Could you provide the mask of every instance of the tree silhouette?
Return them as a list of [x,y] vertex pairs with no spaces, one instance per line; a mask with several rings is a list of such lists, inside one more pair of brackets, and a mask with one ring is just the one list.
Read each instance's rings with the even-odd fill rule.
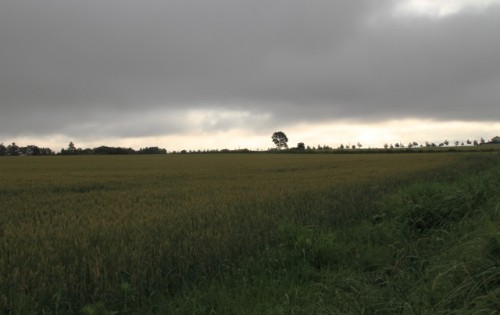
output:
[[15,142],[11,142],[13,143],[7,147],[7,155],[14,156],[16,156],[20,154],[20,152],[19,148],[16,144]]
[[76,148],[76,147],[73,142],[70,142],[68,145],[68,149],[67,149],[70,155],[71,154],[76,154],[77,149]]
[[274,132],[271,138],[273,142],[279,150],[288,148],[287,141],[288,143],[288,139],[284,132],[280,131],[276,131],[278,132]]

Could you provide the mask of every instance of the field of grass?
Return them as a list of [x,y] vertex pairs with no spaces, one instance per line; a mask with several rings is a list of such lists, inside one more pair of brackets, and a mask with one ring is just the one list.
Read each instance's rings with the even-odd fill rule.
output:
[[[435,260],[414,262],[412,257],[428,243],[428,236],[457,244],[471,242],[466,249],[475,254],[476,226],[471,223],[470,240],[453,239],[450,232],[434,235],[433,224],[442,227],[431,211],[419,210],[421,203],[439,201],[453,195],[444,188],[436,188],[443,196],[427,190],[427,183],[404,190],[407,185],[428,180],[449,182],[460,175],[476,173],[494,164],[498,156],[473,153],[439,153],[431,154],[295,155],[205,155],[6,157],[0,159],[1,180],[0,185],[0,314],[103,314],[115,311],[121,314],[161,313],[210,314],[372,313],[383,306],[389,311],[400,310],[424,313],[403,304],[415,302],[421,292],[400,284],[427,276],[435,283],[421,283],[423,290],[452,290],[440,282],[445,275],[460,279],[460,264],[453,270],[444,270]],[[449,218],[457,222],[468,219],[468,210],[484,205],[492,207],[488,222],[494,256],[498,230],[498,206],[484,196],[477,199],[450,199],[458,205],[466,204],[468,208]],[[477,192],[498,194],[498,180],[488,179],[489,186]],[[378,272],[380,266],[393,268],[376,274],[375,283],[365,282],[365,272]],[[366,291],[379,284],[379,297],[370,297]],[[432,263],[439,265],[430,271],[416,266]],[[401,272],[404,264],[412,267],[416,273]],[[478,268],[496,278],[499,271]],[[411,207],[400,213],[396,211],[409,201]],[[471,191],[479,181],[467,188],[459,187],[463,193]],[[409,231],[422,234],[415,241]],[[393,304],[381,303],[391,296]],[[428,308],[435,303],[427,301]]]

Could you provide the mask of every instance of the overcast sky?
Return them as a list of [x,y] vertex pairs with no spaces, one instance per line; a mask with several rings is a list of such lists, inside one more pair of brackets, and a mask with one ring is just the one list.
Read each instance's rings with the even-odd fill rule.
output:
[[134,147],[157,145],[171,150],[244,147],[265,148],[273,146],[270,137],[273,131],[282,130],[288,135],[292,146],[301,141],[311,145],[363,142],[365,146],[378,146],[386,142],[461,140],[500,135],[500,1],[489,0],[301,0],[1,0],[0,5],[0,142],[49,146],[57,150],[73,141],[79,147],[104,145]]

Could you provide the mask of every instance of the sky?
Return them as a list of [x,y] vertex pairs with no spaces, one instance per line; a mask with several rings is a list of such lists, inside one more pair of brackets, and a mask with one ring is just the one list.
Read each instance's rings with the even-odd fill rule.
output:
[[323,145],[336,146],[360,143],[365,147],[381,147],[385,143],[461,141],[500,136],[500,0],[148,0],[1,0],[0,5],[0,143],[34,144],[59,150],[73,141],[77,147],[118,146],[136,148],[158,146],[168,150],[237,148],[264,149],[274,147],[270,137],[274,131],[286,132],[291,148],[301,141],[310,146]]

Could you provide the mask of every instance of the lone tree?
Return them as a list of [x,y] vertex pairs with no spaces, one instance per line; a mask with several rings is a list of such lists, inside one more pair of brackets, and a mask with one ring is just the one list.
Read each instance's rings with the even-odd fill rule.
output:
[[76,147],[73,142],[70,142],[68,146],[68,149],[67,149],[70,155],[71,154],[76,154],[77,149],[76,148]]
[[273,143],[275,144],[278,149],[288,148],[287,141],[288,143],[288,139],[284,132],[280,131],[276,131],[278,132],[274,132],[271,138],[272,138]]

